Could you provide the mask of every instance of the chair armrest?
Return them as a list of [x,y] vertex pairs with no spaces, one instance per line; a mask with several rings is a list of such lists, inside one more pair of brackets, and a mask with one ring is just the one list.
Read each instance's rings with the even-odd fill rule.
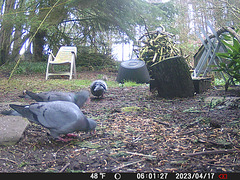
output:
[[76,56],[77,57],[75,52],[73,51],[70,52],[74,55],[74,56],[76,60]]
[[50,54],[48,55],[53,57],[51,59],[50,57],[51,61],[54,61],[55,57],[52,52],[49,51],[48,53]]
[[48,57],[48,61],[54,61],[55,57],[56,58],[50,50],[48,53],[49,54]]

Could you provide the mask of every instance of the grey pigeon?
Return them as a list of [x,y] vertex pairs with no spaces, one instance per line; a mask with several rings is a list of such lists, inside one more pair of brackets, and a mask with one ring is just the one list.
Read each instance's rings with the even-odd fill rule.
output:
[[29,97],[37,101],[38,102],[43,102],[60,101],[67,101],[75,103],[79,108],[83,108],[82,107],[86,101],[91,100],[89,99],[89,95],[90,95],[88,91],[84,90],[81,91],[76,93],[72,92],[53,92],[55,91],[49,92],[34,93],[30,91],[25,90],[26,95],[25,96],[21,96],[19,97],[24,97],[28,98]]
[[50,135],[55,138],[66,142],[70,140],[64,139],[59,136],[62,134],[68,134],[77,131],[84,131],[86,132],[95,130],[96,125],[95,121],[86,117],[81,111],[77,105],[71,102],[59,101],[55,101],[51,102],[39,102],[24,106],[20,105],[10,104],[10,107],[19,113],[24,117],[26,117],[29,121],[40,125],[50,130]]
[[90,86],[91,92],[94,96],[100,97],[103,97],[104,94],[107,90],[107,85],[105,81],[101,80],[95,80],[95,82],[94,80]]
[[[24,95],[19,96],[19,97],[24,98],[29,98],[37,101],[38,102],[42,102],[61,101],[67,101],[75,103],[79,108],[82,108],[85,103],[86,102],[90,101],[89,95],[90,95],[88,91],[84,90],[81,91],[76,93],[72,92],[53,92],[55,91],[49,92],[33,93],[33,92],[26,90],[23,91]],[[17,116],[21,116],[22,115],[13,110],[3,110],[5,111],[1,111],[0,114],[7,115]]]

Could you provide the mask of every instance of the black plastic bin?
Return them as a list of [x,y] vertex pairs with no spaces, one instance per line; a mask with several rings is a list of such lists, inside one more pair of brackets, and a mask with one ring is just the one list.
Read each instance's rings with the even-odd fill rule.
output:
[[150,80],[149,72],[148,71],[145,62],[140,60],[134,59],[132,60],[130,60],[122,62],[118,71],[118,75],[116,81],[120,83],[122,83],[125,81],[133,81],[139,83],[148,83]]

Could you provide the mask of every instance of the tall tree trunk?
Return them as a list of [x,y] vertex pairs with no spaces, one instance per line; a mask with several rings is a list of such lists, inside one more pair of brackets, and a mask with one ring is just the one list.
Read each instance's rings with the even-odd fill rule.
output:
[[14,61],[18,59],[19,57],[19,52],[21,48],[22,43],[21,39],[22,33],[21,34],[21,29],[15,29],[14,38],[13,50],[12,51],[11,60]]
[[[3,17],[1,25],[0,34],[0,65],[4,64],[8,59],[9,58],[10,44],[11,41],[10,41],[13,28],[13,23],[9,21],[5,15],[2,15]],[[4,9],[5,7],[4,14],[10,13],[9,12],[14,8],[15,0],[5,0],[5,4]]]
[[39,30],[34,38],[33,43],[33,61],[42,61],[44,60],[43,56],[43,52],[45,43],[44,37],[46,36],[46,31],[42,30]]

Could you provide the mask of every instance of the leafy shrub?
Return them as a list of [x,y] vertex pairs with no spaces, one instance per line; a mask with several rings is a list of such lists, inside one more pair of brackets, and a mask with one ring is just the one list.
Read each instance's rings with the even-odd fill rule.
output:
[[77,62],[76,60],[76,65],[82,67],[87,67],[89,71],[90,70],[97,70],[101,69],[110,68],[116,69],[116,64],[113,58],[110,56],[103,54],[99,53],[95,53],[81,52],[83,53],[78,53]]
[[[114,60],[109,56],[98,53],[79,53],[79,54],[76,61],[77,71],[79,71],[85,68],[87,70],[96,70],[107,69],[111,71],[116,71],[117,67],[117,65]],[[25,61],[21,61],[15,71],[14,74],[21,74],[28,75],[34,73],[38,73],[45,74],[46,72],[47,62],[39,62]],[[14,67],[16,64],[16,62],[11,62],[0,66],[0,71],[3,71],[7,73],[11,72]],[[69,65],[63,65],[59,66],[58,65],[54,66],[54,71],[58,72],[59,71],[69,71],[70,67]]]
[[[24,61],[20,62],[14,73],[17,74],[23,74],[40,73],[45,73],[46,71],[46,67],[47,63],[45,62],[35,62]],[[5,64],[2,66],[0,68],[1,71],[10,72],[11,72],[14,67],[16,64],[16,62],[10,62],[12,63]]]
[[224,41],[223,39],[222,42],[227,48],[227,52],[223,53],[216,53],[217,56],[225,60],[219,64],[219,68],[215,71],[220,71],[225,73],[229,75],[229,80],[228,78],[227,82],[225,86],[227,91],[228,83],[229,85],[230,81],[236,80],[234,81],[240,82],[240,43],[234,36],[226,35],[224,37]]

